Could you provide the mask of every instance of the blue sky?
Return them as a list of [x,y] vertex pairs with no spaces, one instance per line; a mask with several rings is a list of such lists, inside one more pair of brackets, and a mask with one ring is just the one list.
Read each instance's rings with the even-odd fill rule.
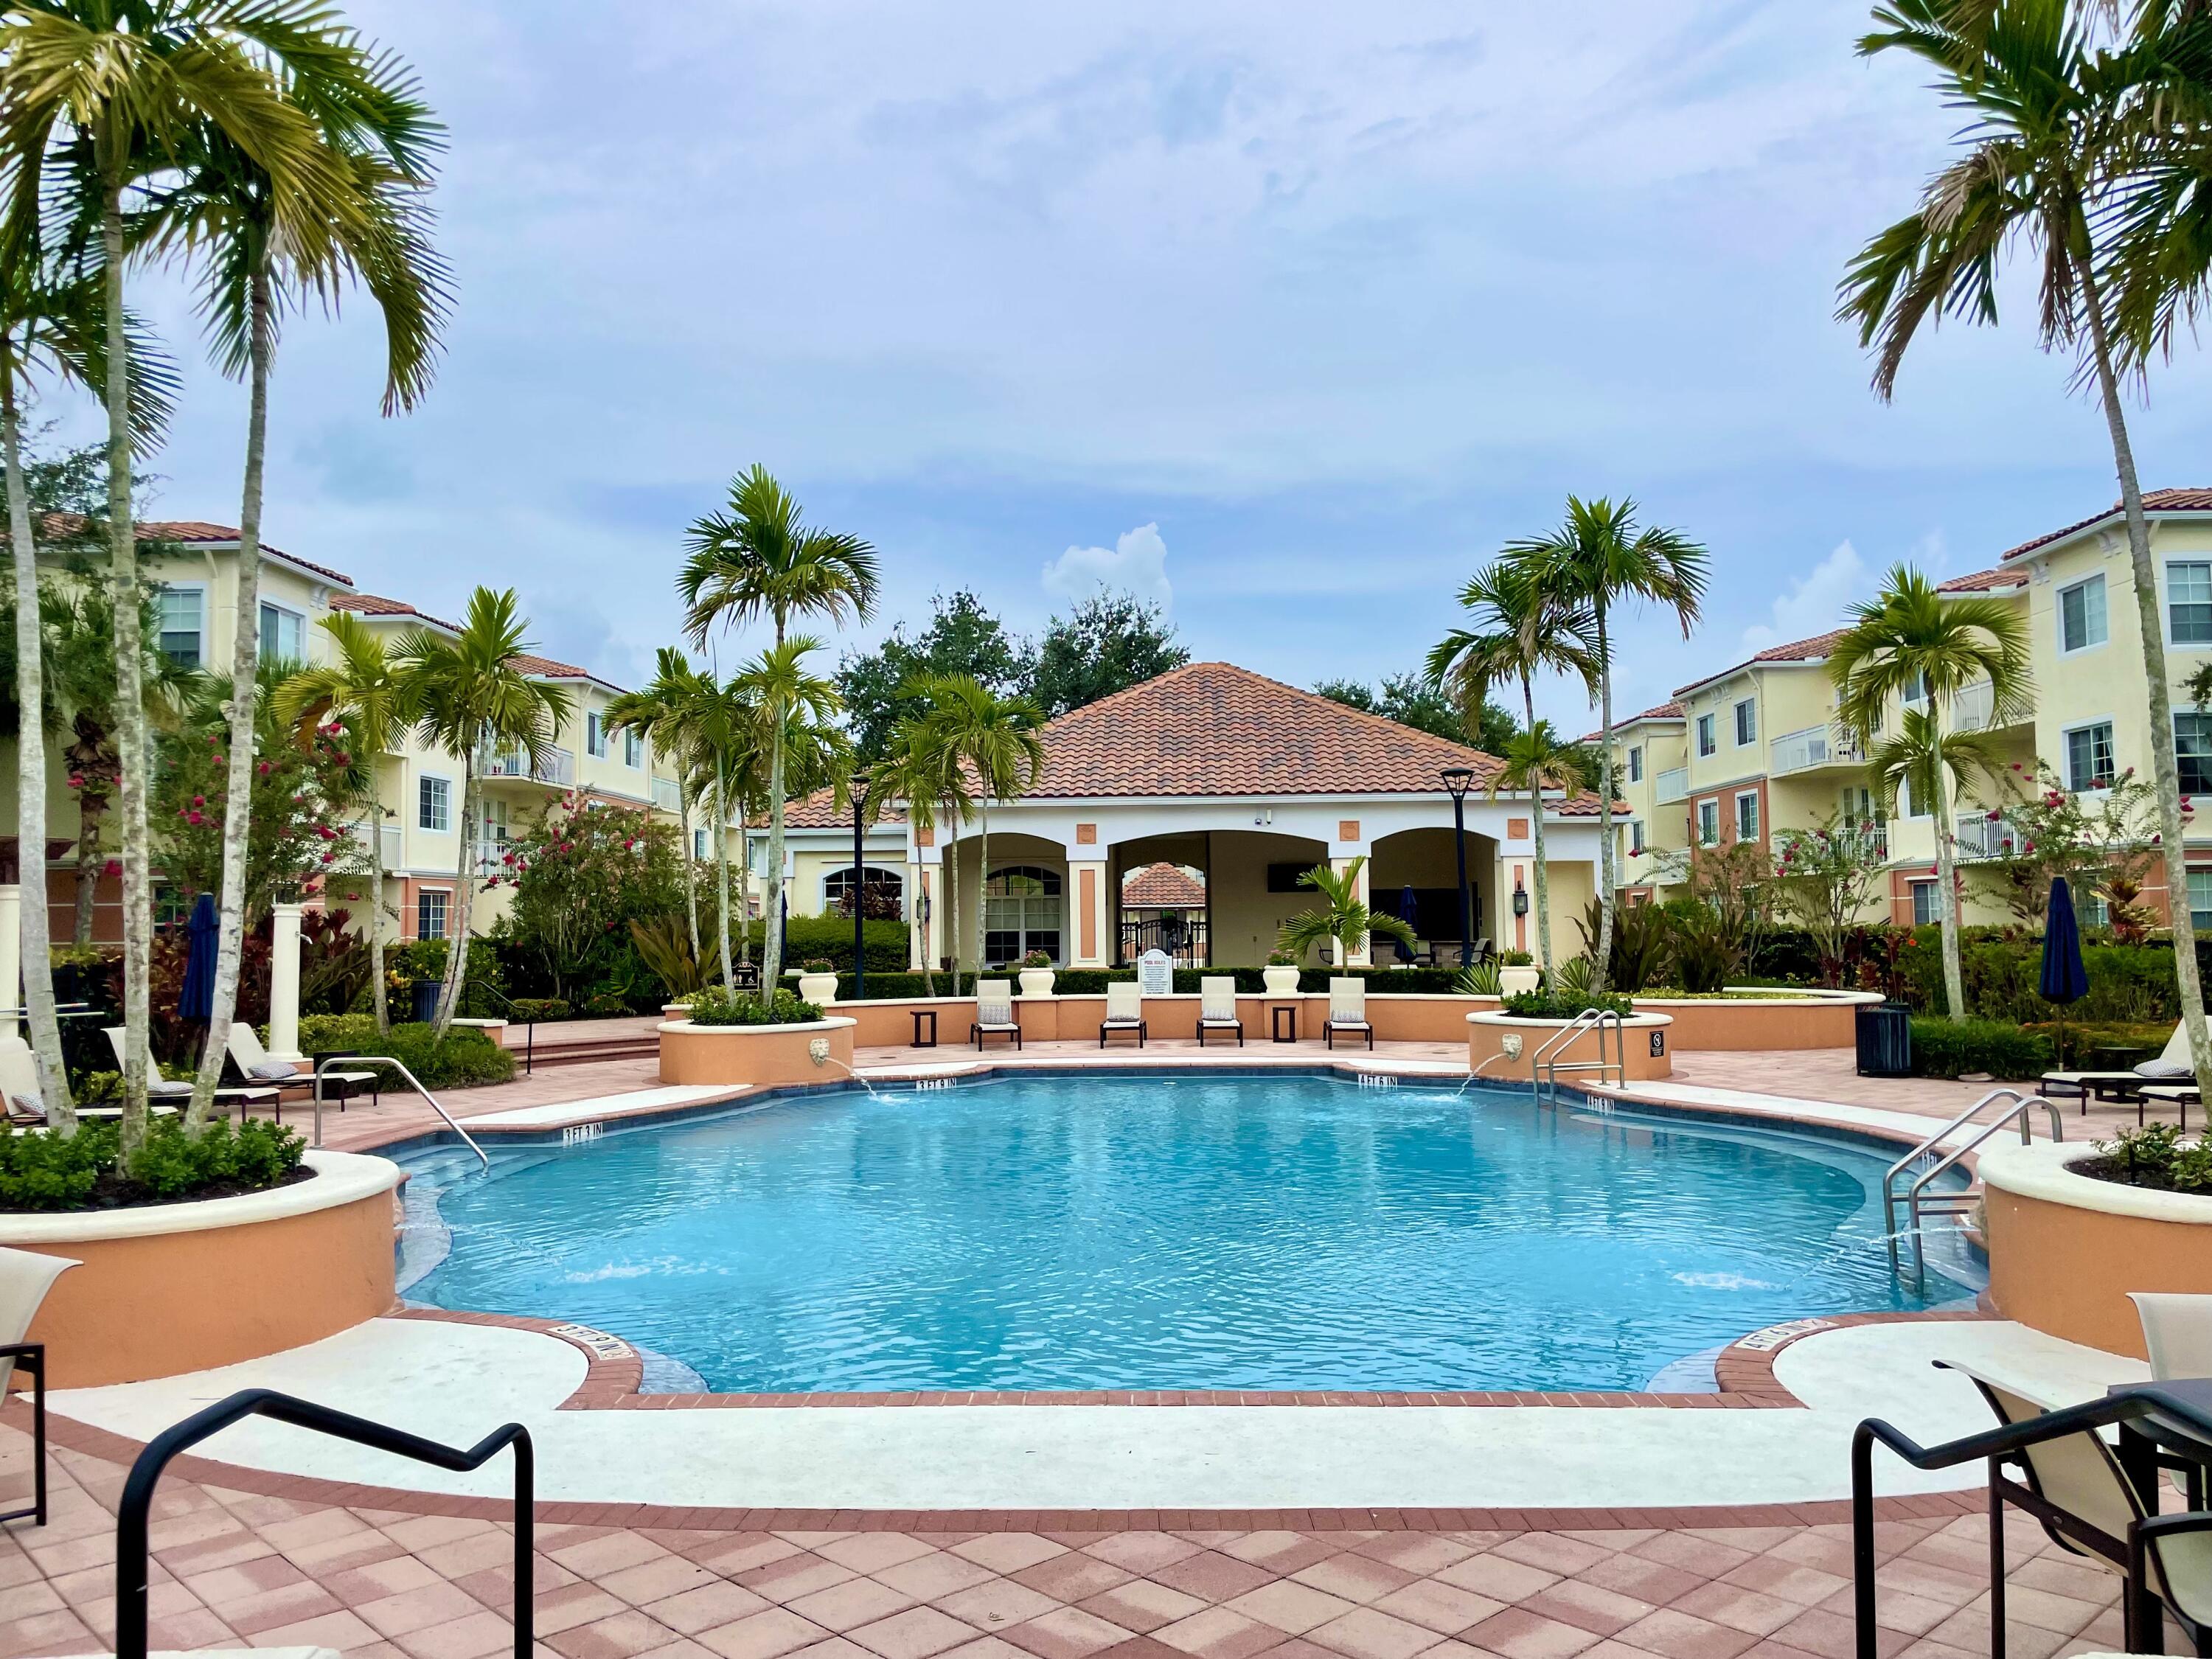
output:
[[[633,682],[677,627],[672,586],[684,526],[755,460],[773,469],[823,521],[869,536],[884,554],[889,621],[964,584],[1025,629],[1102,576],[1164,595],[1191,648],[1302,684],[1411,666],[1451,618],[1453,590],[1503,540],[1548,526],[1567,492],[1626,494],[1713,549],[1708,623],[1692,643],[1647,621],[1625,646],[1620,701],[1632,709],[1761,644],[1817,630],[1896,559],[1956,574],[2115,495],[2100,416],[2035,347],[2018,296],[2002,331],[1947,330],[1922,347],[1889,408],[1874,401],[1856,343],[1832,318],[1834,282],[1860,241],[1909,208],[1954,125],[1906,64],[1857,60],[1858,0],[1556,0],[1553,5],[1279,0],[1271,6],[962,3],[351,0],[354,21],[416,63],[453,137],[440,209],[461,297],[440,384],[417,415],[378,418],[377,325],[363,306],[289,329],[275,388],[267,535],[380,591],[451,613],[478,580],[521,590],[543,649]],[[243,398],[203,367],[181,278],[142,282],[142,301],[194,365],[185,414],[158,471],[160,513],[235,521]],[[2158,376],[2136,428],[2147,483],[2212,483],[2206,362],[2193,348]],[[1580,729],[1580,698],[1555,690],[1550,711]]]

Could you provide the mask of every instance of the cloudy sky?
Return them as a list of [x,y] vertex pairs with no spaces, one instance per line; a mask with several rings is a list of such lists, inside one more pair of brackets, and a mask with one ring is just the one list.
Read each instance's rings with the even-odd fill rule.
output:
[[[1410,666],[1449,621],[1455,586],[1503,541],[1553,523],[1567,492],[1626,494],[1711,544],[1716,576],[1705,629],[1690,645],[1648,623],[1625,649],[1622,700],[1632,708],[1752,647],[1818,630],[1893,561],[1958,574],[2115,495],[2100,422],[2014,316],[2002,331],[1947,331],[1921,349],[1891,407],[1874,401],[1856,343],[1832,318],[1834,282],[1859,241],[1908,208],[1954,125],[1907,64],[1856,58],[1862,0],[1396,0],[1235,5],[701,0],[349,0],[354,20],[416,62],[453,137],[440,208],[461,297],[438,388],[413,417],[379,419],[376,322],[362,307],[290,329],[276,384],[267,532],[273,543],[449,615],[477,580],[520,588],[544,649],[632,682],[677,625],[671,586],[684,527],[755,460],[770,467],[823,523],[866,534],[884,554],[888,618],[924,613],[932,592],[969,585],[1025,629],[1103,580],[1165,599],[1190,647],[1300,684]],[[198,369],[159,486],[161,513],[234,522],[243,400]],[[2206,360],[2192,350],[2158,378],[2137,438],[2148,483],[2212,483]],[[143,283],[145,304],[197,361],[187,289],[168,276]]]

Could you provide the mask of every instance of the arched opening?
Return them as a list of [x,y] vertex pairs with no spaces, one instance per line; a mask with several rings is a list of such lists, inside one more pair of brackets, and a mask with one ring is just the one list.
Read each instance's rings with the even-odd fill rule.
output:
[[1056,963],[1063,960],[1062,941],[1065,916],[1064,878],[1061,871],[1036,865],[1006,865],[993,869],[984,884],[985,959],[994,964],[1016,963],[1031,951],[1042,951]]
[[[864,920],[904,920],[904,878],[901,872],[872,866],[864,867],[859,884],[860,902]],[[854,869],[850,866],[828,872],[823,878],[823,913],[851,917],[854,901],[855,884]]]

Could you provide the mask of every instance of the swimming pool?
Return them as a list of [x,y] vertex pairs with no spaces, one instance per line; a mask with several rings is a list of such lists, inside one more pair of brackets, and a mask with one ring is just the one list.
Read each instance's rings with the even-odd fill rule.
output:
[[1925,1307],[1968,1294],[1961,1282],[1931,1273],[1925,1296],[1893,1278],[1880,1237],[1881,1153],[1831,1138],[1534,1105],[1524,1090],[1363,1086],[1327,1076],[1029,1075],[923,1091],[821,1093],[710,1117],[628,1129],[569,1146],[494,1149],[489,1172],[441,1149],[413,1157],[406,1295],[439,1307],[577,1320],[619,1334],[723,1392],[1007,1389],[1614,1389],[1642,1388],[1665,1368],[1765,1325],[1804,1316]]

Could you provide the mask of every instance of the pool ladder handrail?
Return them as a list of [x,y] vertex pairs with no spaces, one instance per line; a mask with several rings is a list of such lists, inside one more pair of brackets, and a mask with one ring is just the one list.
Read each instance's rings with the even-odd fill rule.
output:
[[[1970,1191],[1929,1195],[1926,1190],[1929,1184],[2002,1131],[2017,1124],[2022,1146],[2033,1144],[2032,1113],[2039,1107],[2049,1115],[2053,1143],[2063,1143],[2063,1117],[2058,1107],[2039,1095],[2029,1095],[2008,1086],[1991,1091],[1947,1124],[1930,1133],[1887,1170],[1882,1181],[1885,1240],[1893,1275],[1901,1271],[1897,1210],[1903,1204],[1912,1244],[1916,1285],[1925,1285],[1925,1250],[1921,1223],[1923,1217],[1966,1215],[1978,1200]],[[1896,1188],[1896,1177],[1937,1150],[1947,1138],[1966,1126],[1988,1106],[2004,1098],[2013,1102],[2009,1107],[1916,1176],[1901,1195]]]
[[451,1115],[404,1062],[393,1056],[356,1054],[323,1055],[317,1060],[315,1069],[313,1146],[322,1146],[322,1108],[324,1103],[321,1078],[324,1068],[336,1063],[349,1066],[365,1064],[390,1066],[422,1096],[449,1128],[478,1158],[483,1167],[489,1170],[489,1158],[478,1144]]
[[[1559,1073],[1598,1071],[1601,1084],[1607,1072],[1616,1074],[1612,1080],[1625,1086],[1626,1042],[1624,1021],[1617,1011],[1607,1008],[1585,1008],[1530,1054],[1532,1097],[1540,1104],[1545,1101],[1547,1086],[1552,1099],[1556,1103]],[[1579,1034],[1595,1029],[1598,1040],[1597,1060],[1566,1061],[1555,1057],[1554,1051],[1570,1044]],[[1605,1030],[1609,1021],[1614,1029],[1616,1060],[1607,1061]]]

